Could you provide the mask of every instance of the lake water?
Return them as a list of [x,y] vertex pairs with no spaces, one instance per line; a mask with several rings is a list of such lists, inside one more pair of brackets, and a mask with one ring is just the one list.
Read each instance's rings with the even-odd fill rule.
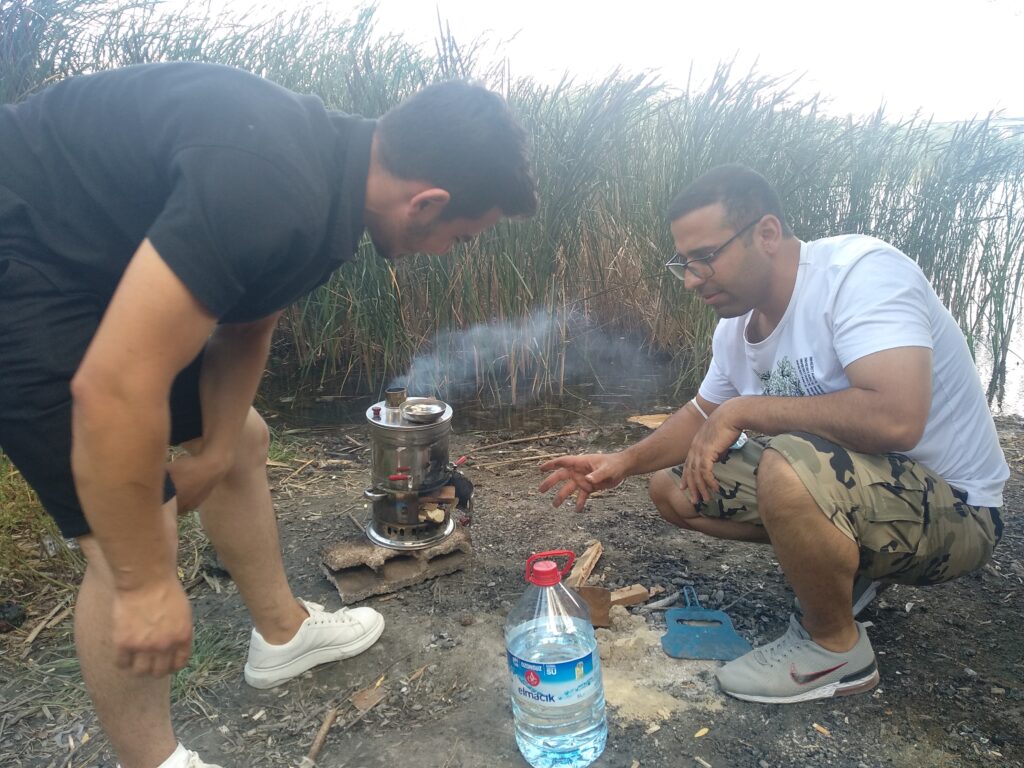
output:
[[[673,396],[674,373],[669,365],[649,365],[632,376],[620,371],[615,377],[606,375],[599,381],[579,381],[565,388],[561,395],[530,399],[521,397],[516,404],[509,403],[509,392],[499,393],[500,399],[492,395],[486,403],[475,399],[451,400],[455,413],[453,428],[458,432],[494,430],[507,430],[519,434],[540,433],[584,426],[617,423],[634,414],[672,412],[686,402],[692,392]],[[320,400],[310,398],[286,404],[270,402],[271,410],[280,422],[295,427],[364,424],[366,409],[383,396],[363,395],[359,396],[322,396]],[[1002,404],[993,403],[992,410],[995,415],[1024,417],[1024,338],[1012,344],[1007,366],[1006,384]],[[988,385],[990,368],[982,361],[979,365],[979,376],[984,387]]]
[[[1011,415],[1024,417],[1024,326],[1018,324],[1017,329],[1011,342],[1007,359],[1005,388],[1002,403],[993,403],[993,412],[999,415]],[[983,383],[987,386],[990,377],[991,363],[985,359],[983,354],[979,353],[979,370]]]

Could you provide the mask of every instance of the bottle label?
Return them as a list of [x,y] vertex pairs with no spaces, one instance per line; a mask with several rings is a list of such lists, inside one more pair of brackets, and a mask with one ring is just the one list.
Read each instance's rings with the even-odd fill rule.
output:
[[508,665],[512,679],[512,694],[522,702],[538,703],[543,705],[562,706],[579,702],[592,695],[597,681],[593,652],[573,660],[547,664],[527,661],[507,652]]

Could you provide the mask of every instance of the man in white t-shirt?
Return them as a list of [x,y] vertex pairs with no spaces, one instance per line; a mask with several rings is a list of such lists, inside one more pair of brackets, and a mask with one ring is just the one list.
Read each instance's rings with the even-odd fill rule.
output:
[[713,360],[696,396],[646,439],[620,452],[558,458],[546,463],[542,492],[561,484],[553,503],[557,507],[575,492],[578,511],[592,492],[616,486],[627,476],[658,471],[650,482],[651,497],[663,517],[681,528],[721,538],[771,544],[803,610],[779,639],[721,667],[717,676],[724,692],[753,702],[786,703],[856,693],[874,688],[879,678],[873,650],[856,613],[883,583],[937,584],[981,567],[987,562],[1001,535],[1002,488],[1009,473],[968,347],[960,330],[916,264],[894,247],[872,237],[848,235],[807,242],[798,241],[785,221],[778,195],[764,178],[746,167],[730,165],[712,169],[677,196],[668,212],[677,252],[667,267],[721,317],[712,340]]

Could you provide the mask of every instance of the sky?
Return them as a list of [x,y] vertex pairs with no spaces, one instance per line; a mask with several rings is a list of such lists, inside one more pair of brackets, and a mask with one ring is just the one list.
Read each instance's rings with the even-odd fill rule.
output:
[[[965,119],[1000,109],[1005,117],[1024,118],[1024,88],[1019,83],[1024,22],[1024,0],[815,0],[699,0],[588,0],[506,0],[378,0],[377,31],[400,33],[409,40],[433,47],[440,15],[460,42],[486,35],[486,58],[507,59],[512,71],[555,83],[566,71],[581,81],[598,79],[620,65],[626,72],[655,71],[662,82],[684,88],[691,75],[695,83],[705,82],[717,63],[735,58],[735,73],[746,73],[753,65],[759,74],[800,78],[795,88],[799,95],[824,94],[830,114],[869,114],[884,104],[890,117],[908,116],[918,110],[939,120]],[[328,0],[327,6],[344,15],[355,6],[345,0]]]

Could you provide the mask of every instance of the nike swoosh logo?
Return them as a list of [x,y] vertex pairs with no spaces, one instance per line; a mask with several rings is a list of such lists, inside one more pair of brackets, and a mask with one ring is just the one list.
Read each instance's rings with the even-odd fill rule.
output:
[[798,672],[794,664],[790,665],[790,675],[792,680],[799,685],[805,685],[814,682],[823,677],[845,666],[849,662],[843,662],[834,667],[825,669],[814,673],[802,674]]

